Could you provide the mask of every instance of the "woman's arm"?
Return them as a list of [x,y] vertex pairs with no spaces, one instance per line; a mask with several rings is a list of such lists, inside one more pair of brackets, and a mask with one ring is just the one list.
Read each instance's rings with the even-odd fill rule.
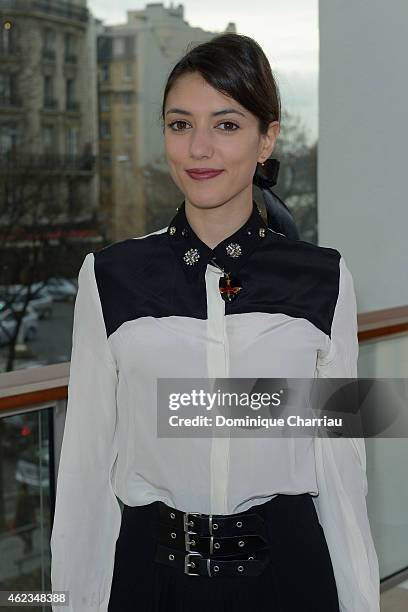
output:
[[112,487],[111,476],[117,453],[116,426],[116,398],[117,376],[116,366],[107,338],[94,270],[94,253],[86,254],[78,276],[78,291],[75,303],[67,410],[58,474],[55,512],[51,540],[51,576],[52,590],[69,590],[69,605],[66,612],[107,611],[113,572],[116,541],[119,534],[121,519],[121,508]]
[[[341,612],[379,612],[380,606],[378,561],[371,533],[366,504],[367,488],[365,438],[353,438],[315,437],[315,457],[319,495],[313,498],[320,521],[324,531],[331,557],[337,585]],[[356,378],[358,353],[357,318],[356,300],[352,276],[343,258],[339,258],[339,291],[331,329],[331,337],[325,352],[317,357],[317,378]]]

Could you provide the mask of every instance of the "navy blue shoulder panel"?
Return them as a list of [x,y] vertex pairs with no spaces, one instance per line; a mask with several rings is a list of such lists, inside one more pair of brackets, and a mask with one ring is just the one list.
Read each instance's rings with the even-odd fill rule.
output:
[[[170,244],[166,231],[161,231],[139,238],[133,238],[115,242],[95,252],[95,275],[108,337],[125,322],[148,316],[155,317],[178,316],[207,319],[207,308],[205,274],[199,274],[194,284],[188,283],[183,268],[183,262],[176,259],[176,255]],[[282,235],[271,231],[260,247],[255,250],[237,275],[243,288],[235,301],[225,304],[225,315],[254,312],[279,313],[307,319],[320,330],[329,335],[338,296],[340,271],[339,262],[341,255],[336,249],[318,246],[308,242],[291,240]]]
[[300,240],[292,240],[278,233],[273,233],[270,240],[266,241],[252,255],[238,275],[243,287],[237,299],[226,305],[226,314],[249,312],[283,313],[293,317],[301,317],[308,320],[327,335],[331,336],[331,327],[339,291],[341,253],[333,248],[320,246]]
[[127,239],[113,243],[95,252],[95,274],[106,328],[107,336],[115,332],[124,322],[147,316],[158,318],[174,315],[206,319],[206,291],[204,278],[188,290],[183,269],[177,261],[173,250],[170,246],[167,233],[163,232],[151,234],[140,238]]

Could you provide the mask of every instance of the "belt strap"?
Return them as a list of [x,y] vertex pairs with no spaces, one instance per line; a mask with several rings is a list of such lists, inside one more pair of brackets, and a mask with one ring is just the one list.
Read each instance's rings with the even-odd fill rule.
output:
[[205,576],[209,577],[224,576],[256,576],[263,572],[268,562],[269,557],[265,551],[261,551],[250,555],[243,555],[237,556],[232,560],[209,558],[203,557],[200,553],[190,552],[182,552],[176,549],[172,549],[162,545],[158,545],[155,560],[159,562],[176,568],[191,576]]
[[177,530],[164,523],[159,523],[159,543],[165,546],[172,547],[185,552],[198,552],[205,556],[217,555],[221,556],[243,554],[247,552],[250,553],[266,548],[268,544],[266,539],[260,535],[246,534],[231,537],[203,536],[196,534]]
[[159,500],[159,521],[173,527],[178,530],[200,535],[201,536],[216,536],[221,537],[245,534],[254,534],[259,535],[265,533],[265,521],[258,513],[249,513],[245,514],[241,513],[226,515],[217,515],[189,512],[184,512],[169,506],[163,502]]

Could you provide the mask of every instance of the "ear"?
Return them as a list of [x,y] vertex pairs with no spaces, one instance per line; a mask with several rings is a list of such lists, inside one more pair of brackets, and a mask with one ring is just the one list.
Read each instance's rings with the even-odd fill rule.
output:
[[257,162],[261,163],[270,157],[275,146],[276,140],[279,134],[280,130],[280,125],[279,121],[274,121],[269,124],[267,133],[261,135],[260,149],[258,158]]

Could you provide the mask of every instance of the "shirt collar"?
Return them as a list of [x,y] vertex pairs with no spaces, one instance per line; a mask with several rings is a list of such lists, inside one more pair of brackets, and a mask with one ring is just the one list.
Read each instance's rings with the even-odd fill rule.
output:
[[247,221],[235,232],[212,249],[202,241],[194,232],[188,222],[185,212],[185,200],[177,209],[177,213],[167,227],[167,235],[179,261],[190,281],[194,279],[214,258],[217,264],[227,272],[236,273],[265,238],[269,227],[262,217],[258,207],[254,200],[251,214]]

